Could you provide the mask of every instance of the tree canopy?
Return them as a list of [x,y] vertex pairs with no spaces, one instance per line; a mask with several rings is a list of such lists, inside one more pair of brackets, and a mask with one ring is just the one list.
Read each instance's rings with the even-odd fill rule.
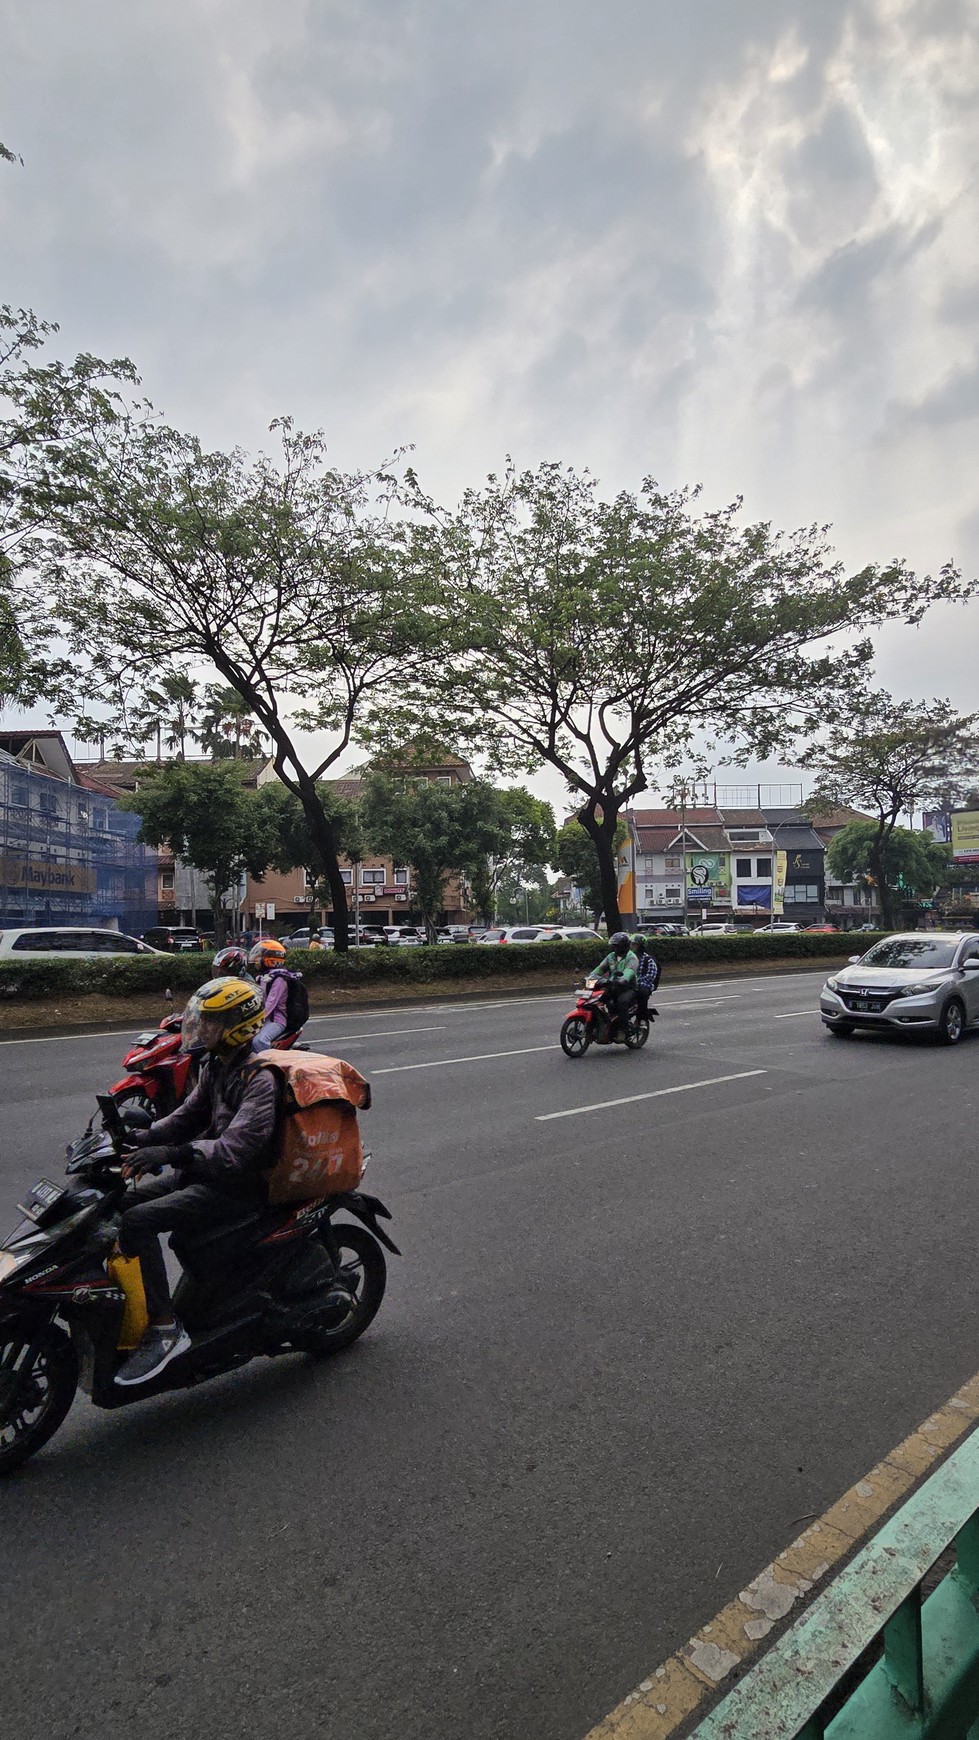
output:
[[674,768],[687,756],[696,734],[710,728],[763,758],[808,721],[814,726],[831,697],[853,692],[872,655],[867,631],[890,618],[918,622],[932,600],[965,598],[972,589],[949,564],[935,577],[916,577],[899,560],[846,574],[827,548],[825,530],[814,526],[783,535],[766,523],[742,524],[739,501],[715,512],[700,512],[694,491],[665,492],[650,478],[639,491],[602,499],[593,476],[552,464],[490,478],[484,490],[467,492],[457,513],[443,516],[445,621],[452,656],[421,685],[403,677],[404,704],[374,719],[375,730],[404,734],[429,727],[487,754],[491,766],[515,771],[549,764],[561,773],[599,856],[602,906],[611,925],[618,923],[615,828],[624,805],[647,787],[653,762]]
[[922,832],[896,826],[878,851],[876,821],[850,821],[830,842],[826,854],[827,868],[833,877],[844,884],[862,882],[879,887],[881,868],[893,903],[902,896],[913,899],[929,898],[945,883],[951,864],[951,849]]
[[361,806],[361,817],[366,839],[378,851],[411,868],[415,893],[431,940],[444,905],[446,887],[450,874],[470,874],[475,866],[486,862],[500,843],[499,813],[494,790],[479,782],[460,784],[423,784],[377,772],[368,777]]
[[946,809],[961,799],[975,783],[979,769],[979,714],[960,716],[947,701],[901,702],[882,690],[862,697],[800,756],[801,764],[815,772],[816,785],[805,807],[814,815],[849,806],[869,811],[873,819],[867,866],[880,895],[883,922],[890,928],[894,922],[896,885],[892,877],[888,849],[902,816],[928,804]]

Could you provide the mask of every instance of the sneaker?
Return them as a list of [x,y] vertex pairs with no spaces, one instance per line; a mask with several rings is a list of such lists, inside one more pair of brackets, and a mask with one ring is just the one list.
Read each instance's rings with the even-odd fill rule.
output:
[[116,1375],[115,1382],[120,1385],[134,1385],[144,1383],[155,1377],[176,1357],[190,1347],[192,1339],[178,1322],[170,1326],[150,1326],[144,1334],[139,1344]]

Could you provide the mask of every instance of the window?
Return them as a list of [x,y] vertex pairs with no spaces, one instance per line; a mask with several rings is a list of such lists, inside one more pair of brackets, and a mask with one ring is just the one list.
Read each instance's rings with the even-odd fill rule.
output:
[[347,886],[351,886],[353,881],[353,871],[350,869],[345,869],[341,868],[340,873],[341,881]]
[[29,808],[29,786],[26,779],[14,778],[11,782],[11,803],[16,806],[24,808]]
[[165,870],[161,872],[160,886],[162,891],[167,892],[172,892],[175,888],[175,874],[174,870]]
[[45,785],[40,789],[39,798],[40,808],[43,814],[53,817],[58,816],[60,812],[57,792]]
[[760,830],[728,829],[728,837],[733,844],[744,845],[758,842],[761,838]]
[[767,878],[771,877],[772,871],[772,861],[771,857],[760,857],[756,859],[756,875],[761,878]]
[[828,885],[826,892],[826,897],[827,901],[839,904],[843,904],[843,889],[842,885]]
[[739,878],[751,878],[753,873],[752,868],[752,861],[750,857],[739,858],[736,859],[736,876]]
[[785,898],[786,902],[809,903],[815,904],[819,902],[819,889],[818,884],[796,883],[785,886]]
[[665,898],[666,902],[677,903],[683,898],[680,886],[667,886],[665,892]]
[[383,868],[361,868],[360,881],[362,887],[374,887],[383,886],[385,881],[385,873]]
[[676,855],[667,854],[664,858],[664,866],[667,871],[677,871],[682,869],[682,861],[680,857]]
[[394,871],[394,885],[403,887],[407,886],[409,881],[409,872],[407,868],[396,868]]

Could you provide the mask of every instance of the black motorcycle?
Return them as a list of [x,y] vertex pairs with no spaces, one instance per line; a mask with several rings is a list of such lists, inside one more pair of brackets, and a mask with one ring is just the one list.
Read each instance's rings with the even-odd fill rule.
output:
[[[123,1329],[133,1304],[118,1276],[124,1260],[114,1256],[120,1216],[132,1189],[122,1174],[128,1127],[111,1096],[99,1095],[102,1129],[94,1131],[95,1114],[82,1137],[68,1148],[67,1188],[42,1179],[17,1206],[25,1219],[0,1248],[0,1476],[19,1466],[52,1437],[69,1411],[79,1383],[98,1407],[115,1408],[219,1375],[260,1355],[334,1353],[356,1341],[376,1316],[386,1288],[386,1263],[381,1246],[401,1254],[377,1221],[391,1216],[379,1199],[358,1191],[287,1207],[261,1209],[232,1228],[171,1241],[183,1271],[173,1305],[192,1341],[155,1379],[138,1386],[120,1386],[114,1380],[132,1342]],[[335,1220],[345,1210],[359,1225]],[[338,1286],[349,1294],[349,1309],[337,1295]]]

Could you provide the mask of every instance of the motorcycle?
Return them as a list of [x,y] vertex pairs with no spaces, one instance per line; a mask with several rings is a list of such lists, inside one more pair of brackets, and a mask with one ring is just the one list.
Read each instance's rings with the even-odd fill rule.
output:
[[[391,1216],[381,1200],[360,1190],[279,1208],[260,1208],[238,1226],[171,1240],[183,1272],[174,1293],[174,1309],[191,1337],[191,1346],[153,1379],[137,1387],[116,1385],[115,1376],[146,1324],[139,1264],[116,1253],[119,1216],[133,1188],[121,1173],[129,1139],[127,1127],[111,1095],[97,1095],[102,1128],[94,1131],[96,1114],[67,1152],[67,1188],[41,1179],[17,1206],[25,1219],[0,1247],[0,1476],[15,1470],[51,1438],[68,1414],[79,1384],[97,1407],[114,1408],[220,1375],[259,1356],[295,1352],[323,1356],[349,1346],[368,1328],[382,1303],[386,1282],[385,1252],[401,1253],[378,1222]],[[350,1296],[347,1312],[336,1295],[338,1286]],[[345,1210],[357,1225],[335,1220]]]
[[[123,1060],[125,1075],[110,1088],[110,1094],[117,1104],[147,1111],[156,1119],[169,1115],[185,1098],[195,1083],[197,1060],[192,1054],[181,1050],[182,1015],[171,1013],[163,1017],[158,1029],[139,1032]],[[272,1042],[272,1049],[296,1049],[302,1029],[282,1034]]]
[[593,1042],[598,1045],[623,1044],[630,1050],[639,1050],[647,1043],[651,1025],[658,1012],[654,1007],[642,1012],[638,1006],[629,1011],[624,1028],[609,1010],[604,998],[606,980],[591,977],[576,989],[576,1005],[564,1020],[560,1033],[560,1044],[566,1056],[575,1059],[582,1057]]

